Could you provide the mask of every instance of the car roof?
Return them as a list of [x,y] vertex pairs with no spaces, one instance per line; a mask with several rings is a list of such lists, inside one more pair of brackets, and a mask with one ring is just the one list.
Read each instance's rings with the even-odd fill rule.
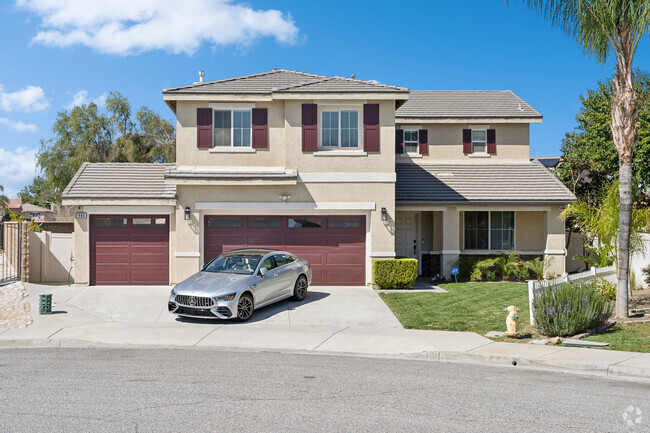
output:
[[282,253],[282,251],[270,249],[258,248],[245,248],[241,249],[237,249],[228,251],[222,254],[225,254],[223,255],[238,254],[253,254],[264,255],[275,252]]

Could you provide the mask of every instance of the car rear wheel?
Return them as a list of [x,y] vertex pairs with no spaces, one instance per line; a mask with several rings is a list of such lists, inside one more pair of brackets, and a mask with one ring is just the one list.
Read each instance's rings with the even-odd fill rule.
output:
[[252,297],[248,294],[243,294],[239,299],[237,306],[237,321],[247,321],[252,316],[254,308],[253,307],[253,301]]
[[293,300],[300,301],[304,300],[307,294],[308,287],[308,283],[307,278],[302,274],[297,280],[295,284],[294,289]]

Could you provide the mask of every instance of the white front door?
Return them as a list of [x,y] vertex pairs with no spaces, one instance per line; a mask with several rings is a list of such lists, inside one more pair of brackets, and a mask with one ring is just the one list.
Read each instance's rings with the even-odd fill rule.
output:
[[396,254],[399,256],[414,258],[418,259],[417,242],[417,214],[410,212],[398,212],[396,218]]

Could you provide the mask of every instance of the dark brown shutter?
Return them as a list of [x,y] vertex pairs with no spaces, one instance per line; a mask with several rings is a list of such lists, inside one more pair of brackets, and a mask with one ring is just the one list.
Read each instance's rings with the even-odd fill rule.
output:
[[212,108],[197,108],[197,148],[212,148]]
[[472,138],[471,129],[463,129],[463,153],[466,154],[471,154],[472,152]]
[[252,148],[268,148],[268,110],[265,108],[252,108]]
[[378,152],[380,149],[380,142],[379,138],[380,134],[379,123],[379,104],[364,104],[363,114],[364,118],[364,151],[371,152]]
[[495,129],[488,129],[487,132],[487,153],[490,154],[496,154],[496,133]]
[[419,132],[419,153],[422,155],[428,154],[428,130],[426,129],[420,129]]
[[402,154],[404,149],[404,131],[401,129],[396,129],[395,132],[395,153],[398,154]]
[[302,150],[305,152],[313,152],[317,151],[318,147],[317,114],[317,104],[302,104]]

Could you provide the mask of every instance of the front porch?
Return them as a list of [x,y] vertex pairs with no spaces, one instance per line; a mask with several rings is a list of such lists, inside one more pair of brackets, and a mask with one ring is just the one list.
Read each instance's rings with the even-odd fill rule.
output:
[[564,243],[565,235],[564,223],[559,218],[561,207],[527,206],[493,206],[483,205],[441,206],[429,205],[407,206],[397,204],[395,226],[395,248],[397,256],[416,258],[419,262],[419,275],[426,277],[440,275],[450,278],[450,268],[456,264],[461,256],[485,256],[498,255],[516,250],[522,258],[529,259],[536,257],[550,258],[549,273],[561,274],[565,271],[566,251]]

